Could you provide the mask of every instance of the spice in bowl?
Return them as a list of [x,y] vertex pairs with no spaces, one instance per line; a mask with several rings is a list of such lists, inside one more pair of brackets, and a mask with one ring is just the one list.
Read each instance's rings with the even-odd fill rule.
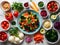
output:
[[5,11],[9,11],[10,9],[10,3],[6,1],[3,1],[1,4],[3,10]]

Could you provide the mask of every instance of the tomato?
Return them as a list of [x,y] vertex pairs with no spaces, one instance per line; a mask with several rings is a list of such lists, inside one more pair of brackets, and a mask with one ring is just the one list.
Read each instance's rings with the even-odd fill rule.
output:
[[50,8],[50,6],[47,7]]
[[18,17],[19,12],[18,11],[14,11],[14,16],[17,17]]
[[54,1],[52,1],[48,3],[48,10],[54,12],[58,9],[58,6],[56,2]]
[[54,2],[51,2],[51,5],[54,5]]
[[4,29],[7,29],[7,27],[4,27]]
[[56,7],[55,5],[55,9],[58,9],[57,5]]
[[56,2],[54,5],[55,6],[57,6]]
[[3,22],[3,24],[6,24],[6,22]]
[[53,11],[56,11],[55,7],[54,9],[53,7]]
[[0,25],[3,27],[4,27],[4,24]]
[[5,41],[7,38],[7,34],[4,32],[0,32],[0,39],[1,41]]
[[48,4],[48,6],[51,6],[51,4]]
[[10,24],[6,24],[7,28],[9,25]]
[[10,21],[13,20],[13,16],[11,12],[7,12],[5,15],[5,18]]
[[50,11],[53,9],[49,8]]
[[9,26],[9,23],[7,21],[3,21],[1,24],[1,27],[6,30]]

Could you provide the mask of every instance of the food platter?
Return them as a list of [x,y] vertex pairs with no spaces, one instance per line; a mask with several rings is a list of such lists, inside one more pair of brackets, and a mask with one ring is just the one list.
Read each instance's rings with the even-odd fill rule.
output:
[[[21,0],[23,1],[19,0],[1,0],[0,3],[0,7],[1,5],[0,10],[0,35],[1,33],[0,37],[1,35],[0,42],[1,40],[0,45],[50,45],[55,44],[56,45],[60,45],[60,40],[59,42],[60,38],[60,32],[59,34],[60,30],[60,10],[59,12],[60,6],[60,2],[59,4],[60,0],[37,0],[39,1],[35,0]],[[48,35],[52,36],[50,38],[50,39],[49,41]],[[39,23],[39,27],[38,24],[36,22],[38,21]],[[55,37],[56,39],[54,42]],[[6,36],[7,33],[8,36]],[[2,34],[1,32],[2,30]]]

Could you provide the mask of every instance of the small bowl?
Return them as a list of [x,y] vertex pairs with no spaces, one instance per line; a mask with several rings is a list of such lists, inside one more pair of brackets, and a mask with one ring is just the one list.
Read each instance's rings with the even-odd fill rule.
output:
[[[44,18],[47,18],[48,16],[48,14],[46,10],[44,9],[40,11],[40,15]],[[46,16],[42,16],[41,13],[44,11],[46,14]]]
[[[59,22],[59,21],[54,22],[53,27],[56,30],[60,31],[60,29],[56,29],[54,26],[55,23]],[[59,25],[60,25],[60,24]],[[57,27],[57,26],[56,26]],[[59,27],[60,27],[60,26]]]
[[29,2],[25,2],[23,6],[27,9],[29,8]]
[[[58,9],[55,11],[50,11],[48,8],[48,6],[47,8],[49,12],[54,13],[58,11],[59,10],[59,3],[56,1],[53,2],[57,2],[56,3],[58,7]],[[48,1],[47,7],[48,5],[51,1],[52,2],[51,0],[49,3]]]
[[[10,27],[10,25],[9,21],[5,20],[4,20],[0,22],[2,23],[3,21],[7,21],[9,23],[9,27],[7,29],[3,29],[2,25],[1,27],[2,31],[8,31]],[[0,25],[1,25],[2,24],[0,24]]]
[[[42,1],[38,2],[38,4],[39,8],[42,8],[40,9],[44,8],[44,3],[45,2]],[[39,3],[43,3],[43,6],[41,7],[39,5]]]
[[[43,21],[43,28],[46,30],[50,30],[51,29],[53,24],[52,24],[51,20],[46,19],[46,20]],[[44,27],[44,23],[45,21],[49,21],[51,26],[49,27],[51,28],[46,28]]]
[[[5,12],[10,10],[10,3],[8,1],[3,1],[3,2],[1,2],[1,8],[2,8],[2,10],[4,10]],[[7,4],[9,4],[9,8],[8,9],[4,9],[3,5],[6,6]],[[5,3],[6,3],[6,4]],[[4,4],[5,4],[5,5]],[[5,8],[6,8],[6,7]]]
[[[51,21],[54,22],[58,20],[59,20],[59,16],[56,14],[51,14],[50,17]],[[54,15],[56,16],[56,19],[51,19],[51,16]]]
[[7,34],[7,38],[3,41],[0,40],[0,42],[6,42],[8,38],[8,33],[3,31],[0,31],[1,32],[3,32]]
[[59,33],[56,29],[55,31],[57,32],[58,36],[58,38],[56,42],[52,42],[48,41],[46,37],[45,38],[47,42],[47,43],[51,44],[55,44],[58,43],[60,38],[59,37],[60,34]]

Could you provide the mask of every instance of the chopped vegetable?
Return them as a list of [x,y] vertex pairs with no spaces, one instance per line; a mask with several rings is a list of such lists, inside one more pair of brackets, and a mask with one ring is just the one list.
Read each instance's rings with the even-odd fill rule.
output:
[[13,9],[18,11],[21,12],[24,8],[22,4],[23,3],[19,3],[15,2],[12,4],[12,7]]
[[56,30],[52,29],[50,30],[48,30],[45,35],[46,39],[51,42],[56,42],[58,39],[58,32],[57,34]]
[[18,29],[16,28],[10,28],[9,31],[10,35],[14,35],[14,36],[18,37]]
[[25,30],[23,31],[31,32],[35,31],[35,28],[36,30],[39,26],[39,21],[36,14],[33,13],[29,11],[27,11],[22,14],[19,22],[21,29]]
[[28,36],[25,38],[25,39],[27,43],[30,43],[32,40],[32,38]]
[[43,35],[38,32],[38,34],[37,32],[34,36],[34,41],[37,43],[43,42],[44,37],[43,36]]

